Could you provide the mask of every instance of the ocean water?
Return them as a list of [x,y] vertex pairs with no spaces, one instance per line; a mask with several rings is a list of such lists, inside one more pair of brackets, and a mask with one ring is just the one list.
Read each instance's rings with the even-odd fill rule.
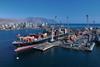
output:
[[60,26],[72,28],[78,28],[91,27],[95,27],[100,28],[100,24],[50,24],[52,25],[60,27]]
[[[32,29],[30,30],[22,30],[6,31],[0,31],[0,67],[100,67],[100,46],[95,46],[93,51],[91,52],[78,51],[76,50],[66,49],[58,47],[51,48],[48,50],[44,52],[34,50],[28,51],[24,53],[18,54],[15,53],[14,50],[15,47],[11,44],[13,40],[14,41],[16,37],[16,34],[21,33],[19,34],[26,35],[30,33],[37,33],[42,31],[43,32],[42,30],[38,30]],[[17,56],[19,56],[19,60],[16,59]]]

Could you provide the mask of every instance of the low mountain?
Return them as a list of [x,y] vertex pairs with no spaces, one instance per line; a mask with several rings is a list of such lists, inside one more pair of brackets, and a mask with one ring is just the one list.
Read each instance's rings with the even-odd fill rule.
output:
[[45,23],[52,24],[53,23],[54,24],[58,22],[54,21],[56,20],[50,19],[39,17],[27,17],[29,18],[19,19],[14,19],[8,18],[10,19],[6,18],[0,18],[0,24],[4,24],[15,23],[28,22],[36,24],[40,24]]

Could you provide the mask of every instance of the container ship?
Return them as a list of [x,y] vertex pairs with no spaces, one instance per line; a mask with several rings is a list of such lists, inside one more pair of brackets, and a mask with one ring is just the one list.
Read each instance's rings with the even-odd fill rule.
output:
[[42,43],[48,41],[50,37],[49,37],[47,33],[42,33],[44,34],[33,34],[25,36],[20,36],[18,33],[17,38],[17,40],[12,42],[12,44],[16,46],[16,47],[20,47],[30,45]]

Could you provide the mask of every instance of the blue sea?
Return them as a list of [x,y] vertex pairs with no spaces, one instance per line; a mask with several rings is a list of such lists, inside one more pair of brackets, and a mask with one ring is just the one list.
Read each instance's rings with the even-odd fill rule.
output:
[[61,26],[66,27],[74,28],[78,28],[91,27],[95,27],[100,28],[100,24],[65,24],[61,23],[63,24],[49,24],[52,25],[60,27],[60,26],[63,27]]
[[[20,33],[22,35],[26,35],[30,33],[30,34],[32,33],[36,33],[43,32],[43,30],[39,29],[29,29],[25,30],[15,30],[3,31],[5,30],[0,31],[0,67],[100,67],[100,46],[95,46],[93,51],[91,52],[87,52],[74,50],[61,48],[59,47],[55,47],[48,50],[44,52],[33,50],[25,52],[26,53],[17,54],[14,52],[14,48],[15,48],[12,44],[12,40],[13,42],[16,38],[16,34]],[[16,59],[17,56],[19,56],[19,60]],[[77,27],[79,26],[77,25],[76,25]]]

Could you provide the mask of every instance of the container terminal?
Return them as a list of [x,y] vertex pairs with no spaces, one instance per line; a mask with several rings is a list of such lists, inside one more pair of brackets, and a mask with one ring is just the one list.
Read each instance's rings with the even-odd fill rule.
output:
[[45,27],[45,29],[47,32],[39,34],[33,34],[25,36],[22,36],[18,34],[17,39],[17,40],[12,42],[12,43],[15,47],[15,51],[14,49],[15,52],[20,52],[25,50],[34,49],[41,51],[46,51],[46,50],[51,48],[54,47],[59,47],[63,48],[76,50],[89,51],[91,52],[95,46],[96,42],[98,42],[99,44],[100,40],[99,42],[100,36],[99,37],[100,33],[100,29],[96,29],[91,27],[91,28],[78,29],[74,29],[64,28],[63,27],[61,28]]

